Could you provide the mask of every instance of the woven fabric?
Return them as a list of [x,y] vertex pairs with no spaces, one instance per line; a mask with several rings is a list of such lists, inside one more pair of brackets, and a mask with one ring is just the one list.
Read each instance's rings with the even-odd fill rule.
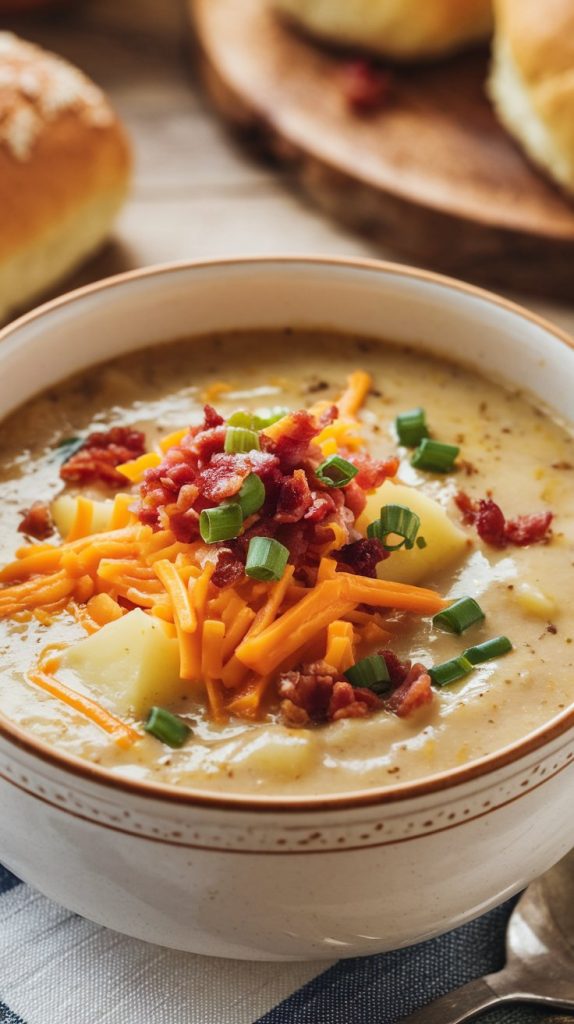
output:
[[[171,951],[125,937],[80,918],[49,901],[0,867],[0,1024],[278,1024],[394,1024],[417,1007],[473,978],[503,965],[504,933],[511,903],[440,938],[403,951],[334,963],[266,964],[221,960]],[[523,1008],[504,1009],[483,1019],[490,1024],[535,1024],[566,1019]]]

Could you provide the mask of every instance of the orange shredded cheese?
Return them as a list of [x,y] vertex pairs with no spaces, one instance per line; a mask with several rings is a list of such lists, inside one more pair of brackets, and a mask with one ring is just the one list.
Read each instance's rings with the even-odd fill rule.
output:
[[356,370],[348,377],[346,389],[337,403],[339,410],[339,416],[342,418],[347,417],[354,418],[364,402],[372,386],[372,378],[367,372],[360,370]]
[[98,703],[72,689],[45,671],[38,669],[28,673],[28,678],[32,683],[58,699],[97,725],[104,731],[121,747],[125,749],[129,747],[140,738],[140,734],[132,727],[114,716]]
[[154,562],[154,570],[163,584],[170,598],[178,625],[183,632],[192,633],[197,629],[197,616],[191,602],[188,589],[183,582],[174,564],[165,559]]
[[161,456],[155,452],[147,452],[135,459],[126,462],[117,466],[116,469],[132,483],[137,483],[142,480],[146,470],[157,467],[161,462]]

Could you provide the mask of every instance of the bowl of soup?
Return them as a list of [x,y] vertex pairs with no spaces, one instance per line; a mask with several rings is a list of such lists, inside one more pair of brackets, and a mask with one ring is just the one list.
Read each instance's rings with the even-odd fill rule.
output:
[[571,600],[574,530],[573,347],[558,329],[497,296],[429,273],[372,261],[279,257],[186,263],[138,271],[74,292],[16,321],[0,334],[0,756],[1,860],[18,875],[75,912],[127,934],[180,949],[249,959],[304,959],[362,955],[413,943],[460,924],[508,897],[561,857],[574,843],[570,806],[574,749],[574,613]]

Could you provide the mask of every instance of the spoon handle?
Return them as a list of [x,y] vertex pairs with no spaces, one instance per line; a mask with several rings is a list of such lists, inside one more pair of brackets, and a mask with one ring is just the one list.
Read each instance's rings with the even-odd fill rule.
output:
[[403,1020],[401,1024],[462,1024],[477,1014],[505,1001],[491,989],[486,980],[482,978],[473,981],[461,987],[445,996],[434,1001]]

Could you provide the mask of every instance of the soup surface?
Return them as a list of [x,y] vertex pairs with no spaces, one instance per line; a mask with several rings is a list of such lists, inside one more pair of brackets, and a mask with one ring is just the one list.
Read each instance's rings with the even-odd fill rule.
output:
[[[53,746],[106,767],[119,776],[218,791],[286,795],[337,793],[413,780],[468,763],[520,739],[574,703],[574,612],[571,587],[574,546],[574,453],[571,429],[517,394],[464,369],[385,343],[325,333],[287,332],[225,335],[170,343],[91,369],[34,399],[0,427],[0,564],[9,566],[0,576],[0,704],[3,715]],[[123,488],[94,477],[63,481],[60,473],[90,432],[125,426],[144,433],[153,469],[191,425],[202,424],[206,402],[226,418],[239,410],[277,421],[263,428],[278,446],[286,410],[310,409],[323,425],[310,440],[316,458],[307,478],[335,453],[347,467],[359,464],[364,446],[376,460],[387,460],[376,487],[364,487],[368,507],[355,516],[348,483],[324,482],[344,498],[323,519],[306,557],[313,565],[297,564],[293,507],[276,535],[285,540],[290,578],[277,609],[262,624],[260,612],[277,583],[258,576],[214,583],[208,578],[224,544],[195,536],[193,549],[165,531],[176,520],[152,524],[140,515],[156,551],[136,573],[131,530],[144,463],[137,464]],[[340,549],[356,542],[389,503],[419,514],[419,530],[411,546],[379,525],[383,548],[403,544],[378,563],[377,574],[404,596],[403,608],[381,604],[394,588],[374,581],[354,557],[341,562]],[[398,438],[396,416],[421,408],[433,440],[459,448],[454,467],[441,472],[411,464],[414,450]],[[302,642],[293,648],[294,625],[249,652],[248,665],[233,656],[259,613],[259,637],[324,582],[334,583],[315,611],[299,616]],[[40,542],[17,531],[25,510],[63,494],[70,500],[52,506],[51,515],[68,542],[66,560],[52,554],[63,545],[57,532]],[[443,605],[465,597],[478,602],[478,617],[458,635],[432,619]],[[513,648],[478,663],[458,662],[459,678],[447,683],[441,670],[468,649],[503,635]],[[168,729],[183,723],[180,748],[142,729],[152,694],[154,703],[169,712]],[[357,366],[371,375],[372,384],[361,408],[331,410]],[[59,687],[90,700],[111,718],[101,727],[78,701],[63,700]],[[355,691],[350,698],[346,672],[378,650],[374,677],[349,675]],[[197,667],[168,677],[166,663],[181,646]],[[317,697],[319,676],[331,697],[338,681],[344,715]],[[259,536],[262,512],[248,508],[241,528]],[[174,592],[174,565],[192,602],[180,607]],[[350,578],[355,600],[343,607],[341,580]],[[33,572],[18,574],[18,563],[43,555]],[[78,507],[77,495],[96,501],[87,513]],[[160,630],[163,649],[147,631],[150,622]],[[301,676],[308,675],[313,698],[304,697]],[[84,540],[96,531],[99,555]],[[240,417],[239,431],[253,429],[254,421]],[[202,647],[192,646],[207,618]],[[347,533],[327,529],[335,521],[344,522]],[[405,660],[417,665],[413,687]],[[129,597],[119,562],[131,576]],[[113,507],[119,539],[109,532]],[[122,633],[129,615],[139,629]],[[392,672],[381,680],[381,656]],[[112,503],[119,490],[133,496]],[[129,729],[114,733],[113,720]],[[316,630],[304,632],[316,614]],[[397,670],[389,650],[403,663]]]

